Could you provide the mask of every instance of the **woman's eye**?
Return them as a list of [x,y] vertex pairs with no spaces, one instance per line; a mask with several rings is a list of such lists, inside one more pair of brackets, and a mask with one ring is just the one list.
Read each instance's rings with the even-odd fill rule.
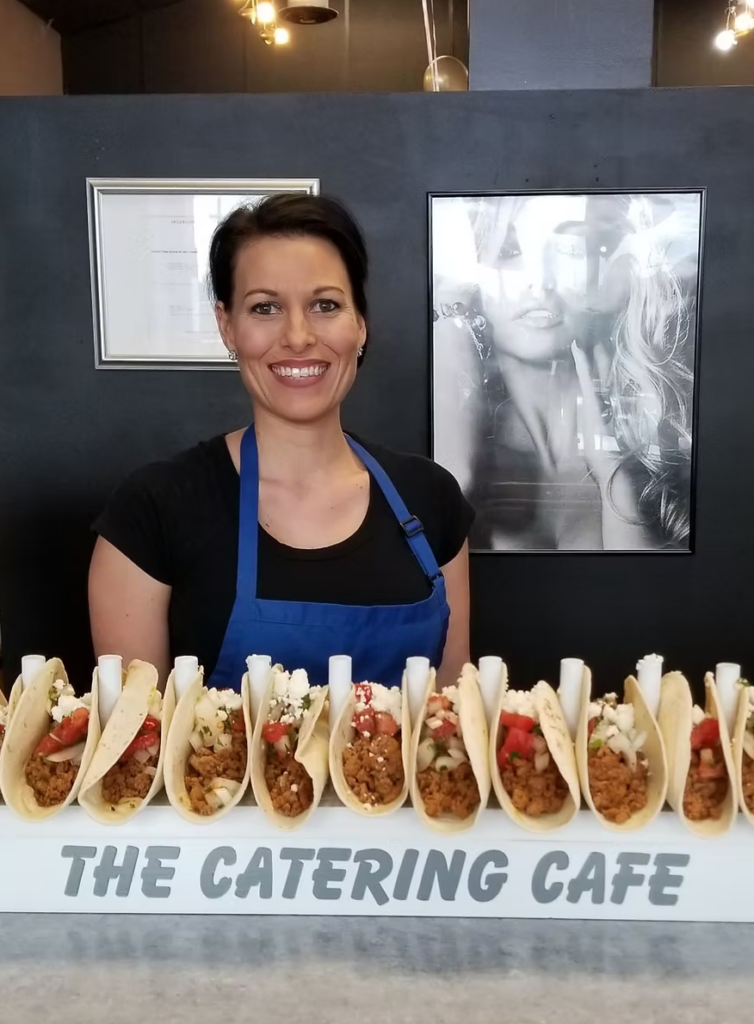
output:
[[515,226],[510,225],[507,231],[506,236],[497,258],[499,262],[509,261],[521,255],[521,250]]
[[322,313],[331,313],[340,308],[338,303],[334,300],[330,299],[318,299],[314,305],[315,310]]
[[254,304],[251,308],[251,313],[263,316],[268,316],[273,314],[277,308],[275,304],[271,302],[261,302]]

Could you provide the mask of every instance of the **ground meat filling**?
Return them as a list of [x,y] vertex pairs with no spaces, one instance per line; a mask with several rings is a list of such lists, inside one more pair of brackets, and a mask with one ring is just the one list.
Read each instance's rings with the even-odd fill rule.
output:
[[[690,766],[683,798],[683,808],[685,816],[692,821],[718,820],[722,816],[723,807],[728,791],[729,782],[727,772],[720,778],[699,778],[698,774],[701,763],[700,753],[692,750]],[[725,765],[722,747],[718,745],[712,749],[715,767]]]
[[343,755],[343,769],[346,783],[359,801],[364,804],[375,805],[388,804],[400,797],[404,785],[405,777],[400,736],[399,732],[395,737],[383,734],[357,736],[345,749]]
[[206,793],[215,779],[222,778],[242,783],[246,771],[247,757],[247,747],[246,736],[234,732],[232,736],[232,746],[216,752],[211,746],[191,754],[186,765],[184,781],[193,812],[202,815],[212,815],[217,811],[206,801]]
[[435,818],[444,813],[449,813],[462,820],[467,818],[479,807],[480,797],[476,780],[470,763],[462,761],[457,768],[440,771],[431,767],[417,773],[417,780],[426,813],[430,817]]
[[28,785],[32,788],[37,804],[45,808],[56,806],[64,802],[68,796],[76,780],[80,766],[71,761],[51,762],[40,755],[35,754],[30,757],[25,769],[25,778]]
[[501,773],[502,783],[516,810],[530,817],[538,818],[543,815],[558,813],[562,808],[569,793],[569,789],[551,755],[549,763],[543,771],[536,773],[533,761],[522,758],[515,758],[509,761],[507,766]]
[[623,824],[629,821],[631,817],[648,805],[648,767],[638,758],[635,769],[631,768],[621,755],[614,752],[604,743],[598,750],[590,750],[588,754],[588,771],[591,796],[597,811],[608,821],[615,824]]
[[287,817],[297,817],[308,809],[313,801],[313,783],[305,768],[290,754],[281,758],[276,752],[269,750],[264,775],[274,811]]
[[745,752],[743,753],[742,774],[742,791],[745,803],[750,812],[754,814],[754,760]]
[[154,776],[145,770],[149,768],[156,768],[158,761],[158,755],[154,755],[143,764],[132,757],[123,762],[118,762],[109,769],[102,780],[102,797],[105,802],[112,805],[116,805],[123,801],[134,799],[145,799],[154,780]]

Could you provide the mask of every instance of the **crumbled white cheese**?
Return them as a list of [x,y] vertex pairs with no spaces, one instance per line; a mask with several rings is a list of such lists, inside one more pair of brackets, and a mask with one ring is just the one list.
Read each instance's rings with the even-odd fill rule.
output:
[[194,715],[195,721],[195,729],[199,731],[208,745],[212,745],[224,730],[230,712],[240,710],[242,706],[242,695],[231,689],[219,689],[213,688],[201,690],[196,702]]
[[454,708],[458,705],[459,697],[458,688],[455,684],[450,686],[447,686],[442,689],[441,693],[450,701]]
[[298,788],[297,784],[292,784],[290,788],[292,793],[296,793],[298,792]]
[[706,716],[704,710],[698,705],[694,704],[692,708],[692,722],[694,726],[699,725],[703,721]]
[[646,741],[646,733],[637,733],[634,708],[632,704],[620,704],[616,694],[608,694],[603,698],[589,703],[587,714],[588,720],[598,720],[590,736],[589,743],[598,747],[602,742],[616,753],[625,755],[632,767],[636,762],[636,758]]
[[[276,674],[273,686],[273,694],[268,714],[268,720],[296,724],[300,723],[307,714],[323,687],[310,685],[306,671],[302,669],[297,669],[290,673],[283,671]],[[306,698],[309,698],[307,707],[303,706]]]
[[87,694],[83,698],[79,699],[72,693],[65,692],[60,695],[57,702],[51,709],[50,713],[52,718],[56,723],[60,723],[66,717],[71,715],[80,708],[90,709],[91,699],[91,695]]
[[[399,724],[401,720],[402,706],[402,694],[399,687],[387,687],[381,684],[373,683],[366,683],[362,685],[370,686],[371,694],[369,705],[373,711],[388,714]],[[357,702],[357,711],[364,711],[366,706],[361,698]],[[360,693],[364,691],[356,691]]]
[[533,693],[529,691],[515,690],[509,690],[504,691],[502,702],[502,710],[506,712],[526,716],[538,721],[538,715],[535,706]]

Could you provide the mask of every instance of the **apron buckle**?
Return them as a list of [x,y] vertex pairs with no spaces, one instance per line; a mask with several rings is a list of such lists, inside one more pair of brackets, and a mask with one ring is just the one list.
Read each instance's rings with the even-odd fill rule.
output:
[[424,532],[424,527],[418,517],[412,515],[404,521],[400,522],[401,527],[408,538],[412,538],[418,534]]

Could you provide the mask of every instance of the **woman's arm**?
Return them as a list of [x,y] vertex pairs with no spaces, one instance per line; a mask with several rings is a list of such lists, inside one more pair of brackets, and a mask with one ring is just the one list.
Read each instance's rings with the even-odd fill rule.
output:
[[89,577],[89,604],[91,631],[96,655],[120,654],[126,666],[133,658],[148,661],[158,669],[163,685],[170,671],[170,654],[168,616],[171,588],[149,576],[109,542],[100,537],[97,541],[91,563]]
[[441,569],[446,582],[447,599],[450,609],[450,621],[442,661],[438,671],[438,688],[455,684],[459,678],[462,666],[470,660],[469,635],[470,601],[469,586],[469,554],[467,540],[457,555]]

